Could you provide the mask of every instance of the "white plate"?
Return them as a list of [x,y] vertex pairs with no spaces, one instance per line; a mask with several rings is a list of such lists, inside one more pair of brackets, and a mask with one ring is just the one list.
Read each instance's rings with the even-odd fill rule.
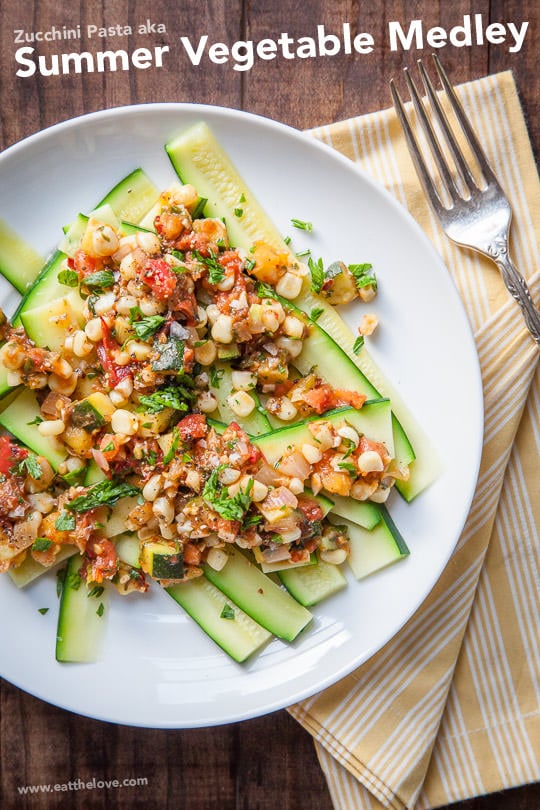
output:
[[[440,258],[409,215],[387,194],[337,153],[292,129],[266,119],[230,110],[196,105],[162,104],[115,109],[79,118],[39,133],[6,150],[0,157],[0,215],[44,253],[52,249],[61,236],[60,228],[79,211],[89,211],[111,186],[140,164],[161,187],[173,180],[173,172],[163,148],[165,142],[192,122],[206,120],[280,229],[293,237],[295,246],[309,246],[326,261],[372,262],[380,281],[380,295],[370,307],[378,312],[382,326],[370,342],[376,359],[398,387],[425,428],[444,466],[437,482],[409,506],[393,493],[390,509],[412,551],[411,557],[359,584],[352,580],[343,592],[314,609],[315,619],[309,630],[291,646],[276,640],[245,666],[232,663],[165,594],[154,588],[150,595],[112,598],[103,660],[93,665],[59,665],[54,658],[57,605],[54,574],[19,592],[5,576],[0,580],[0,648],[2,676],[21,688],[58,706],[108,721],[152,727],[192,727],[218,724],[257,716],[291,704],[330,685],[367,660],[391,638],[424,600],[439,576],[458,539],[468,511],[478,471],[482,437],[482,393],[474,343],[458,295]],[[289,225],[292,217],[314,222],[312,234],[301,233]],[[5,284],[3,300],[9,311],[16,299]],[[358,309],[347,316],[358,322]],[[37,610],[51,608],[45,616]]]

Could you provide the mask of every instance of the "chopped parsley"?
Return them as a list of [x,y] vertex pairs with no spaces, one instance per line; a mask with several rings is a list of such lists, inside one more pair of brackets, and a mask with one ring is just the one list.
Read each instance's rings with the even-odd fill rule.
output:
[[166,319],[164,316],[159,315],[147,316],[143,316],[139,307],[134,307],[130,309],[130,316],[129,321],[138,338],[142,340],[146,340],[153,335],[165,323]]
[[10,469],[13,474],[22,476],[27,474],[35,480],[41,479],[42,474],[42,470],[35,454],[29,453],[26,457],[22,459]]
[[237,218],[241,218],[242,217],[244,212],[242,208],[235,208],[234,210],[234,214]]
[[88,593],[88,597],[90,598],[94,597],[97,598],[101,597],[104,592],[104,586],[99,585],[95,585]]
[[291,223],[295,228],[309,232],[313,231],[313,225],[311,222],[300,220],[301,219],[292,218]]
[[353,345],[353,349],[352,349],[354,354],[358,355],[364,345],[364,337],[360,334],[355,340]]
[[249,272],[255,268],[256,263],[254,259],[247,258],[244,263],[244,266],[247,272]]
[[251,490],[253,486],[253,482],[247,487],[245,491],[240,491],[233,498],[229,495],[227,487],[222,486],[219,481],[219,474],[224,469],[224,465],[221,465],[213,470],[204,487],[202,494],[203,499],[222,517],[227,520],[238,521],[242,521],[247,510],[251,503]]
[[157,413],[166,408],[171,408],[178,411],[185,412],[188,410],[188,403],[194,400],[194,395],[192,391],[183,386],[170,386],[157,390],[149,395],[141,395],[139,399],[142,409],[148,413]]
[[310,317],[313,321],[317,321],[322,314],[323,314],[324,310],[322,307],[316,307],[311,310]]
[[139,494],[139,488],[127,482],[116,482],[113,480],[103,480],[90,487],[86,493],[75,498],[70,502],[66,504],[66,508],[73,512],[84,512],[98,507],[103,505],[114,506],[118,500],[124,497],[133,496]]
[[348,265],[348,270],[354,277],[357,288],[360,289],[364,287],[371,286],[376,290],[377,288],[377,280],[371,264],[369,263],[362,264],[356,264]]
[[31,548],[33,552],[34,551],[40,552],[49,550],[53,544],[53,542],[47,538],[41,537],[37,537],[34,541]]
[[81,284],[86,287],[94,289],[106,288],[112,286],[114,283],[114,276],[112,271],[108,270],[102,270],[90,274],[81,280]]
[[357,477],[358,471],[354,463],[346,461],[342,461],[338,463],[339,469],[352,475]]
[[28,422],[27,421],[27,425],[38,425],[44,421],[42,417],[38,415],[32,421]]
[[98,607],[96,611],[96,614],[100,617],[102,617],[104,613],[105,608],[103,602],[101,602]]
[[194,251],[195,258],[203,264],[207,269],[210,283],[215,285],[219,283],[223,280],[225,273],[225,268],[220,264],[217,255],[211,252],[208,257],[203,257],[198,251]]
[[163,460],[164,464],[167,464],[171,462],[175,455],[181,439],[181,435],[177,427],[174,427],[172,432],[173,434],[173,439],[170,447],[166,454],[164,455]]
[[230,606],[227,602],[225,604],[222,611],[220,615],[220,618],[231,620],[235,618],[235,612],[231,605]]
[[219,388],[221,379],[224,373],[224,369],[217,369],[212,366],[209,370],[209,379],[211,387],[215,388]]
[[58,282],[63,285],[70,287],[77,287],[79,283],[79,278],[77,273],[73,270],[69,269],[66,269],[59,272],[57,278]]
[[74,515],[70,514],[66,511],[63,511],[55,521],[55,528],[59,531],[71,531],[75,529],[76,524],[76,520]]
[[277,294],[273,288],[269,285],[263,282],[258,282],[256,289],[257,295],[262,299],[266,298],[270,298],[277,299]]
[[325,273],[322,258],[320,258],[316,261],[310,256],[308,260],[308,265],[311,275],[312,282],[311,284],[312,290],[319,294],[325,282]]
[[48,606],[43,608],[39,608],[38,611],[41,615],[45,615],[49,610]]

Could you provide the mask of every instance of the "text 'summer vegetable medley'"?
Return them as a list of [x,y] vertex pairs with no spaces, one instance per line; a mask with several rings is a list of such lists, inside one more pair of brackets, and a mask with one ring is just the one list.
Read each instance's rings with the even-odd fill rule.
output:
[[[19,236],[1,224],[0,269],[24,296],[14,316],[1,324],[0,567],[21,587],[54,566],[61,595],[56,652],[58,661],[94,661],[107,611],[107,588],[126,594],[146,591],[154,580],[236,661],[244,660],[274,636],[291,642],[313,618],[308,608],[347,585],[341,566],[347,562],[358,579],[408,555],[408,549],[385,506],[394,488],[409,502],[433,480],[435,467],[431,451],[418,426],[392,393],[362,343],[377,324],[370,306],[378,285],[371,264],[324,263],[308,252],[299,255],[278,233],[205,125],[199,123],[165,146],[180,179],[161,193],[140,168],[119,183],[88,216],[80,214],[67,228],[59,248],[40,271],[38,257]],[[365,307],[358,334],[353,337],[333,307],[359,298]],[[317,225],[293,219],[295,228],[309,230]]]

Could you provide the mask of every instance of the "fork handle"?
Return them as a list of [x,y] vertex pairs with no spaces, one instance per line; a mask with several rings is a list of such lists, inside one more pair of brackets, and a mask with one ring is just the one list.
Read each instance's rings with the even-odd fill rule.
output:
[[533,303],[529,288],[524,278],[510,258],[507,252],[496,256],[495,260],[501,272],[505,285],[510,293],[519,305],[522,311],[524,319],[529,330],[536,343],[540,346],[540,313]]

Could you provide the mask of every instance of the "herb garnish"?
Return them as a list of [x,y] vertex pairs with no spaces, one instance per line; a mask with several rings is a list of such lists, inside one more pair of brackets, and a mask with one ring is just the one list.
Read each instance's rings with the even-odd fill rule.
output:
[[217,255],[211,252],[207,258],[203,256],[197,251],[193,251],[195,258],[208,269],[209,280],[211,284],[218,284],[223,280],[225,273],[225,269],[219,262]]
[[310,256],[308,260],[308,266],[311,274],[312,282],[311,286],[313,291],[319,293],[324,285],[325,279],[325,273],[322,258],[320,258],[316,261]]
[[74,270],[68,269],[64,269],[58,273],[57,279],[60,284],[70,287],[77,287],[79,283],[79,279],[78,275]]
[[264,282],[258,282],[256,288],[257,295],[262,299],[267,298],[277,299],[277,294],[273,288],[269,285]]
[[358,355],[364,345],[364,337],[360,334],[355,340],[353,345],[353,349],[352,349],[354,354]]
[[209,370],[209,379],[211,387],[215,388],[219,388],[221,379],[224,373],[224,369],[217,369],[212,366]]
[[313,225],[311,222],[300,220],[301,219],[292,218],[291,223],[294,227],[300,230],[304,230],[310,233],[313,229]]
[[41,479],[42,474],[42,470],[35,454],[29,453],[26,457],[22,459],[10,469],[13,474],[22,476],[27,474],[35,480]]
[[225,465],[219,465],[211,474],[206,483],[202,493],[203,499],[222,517],[227,520],[240,521],[242,520],[251,503],[251,490],[253,487],[253,481],[251,480],[245,491],[240,491],[233,498],[229,495],[227,487],[222,486],[219,481],[219,474],[223,470]]
[[323,314],[324,310],[322,307],[317,307],[312,309],[310,313],[310,317],[313,321],[317,321],[319,317]]
[[164,455],[163,460],[164,464],[167,464],[171,462],[175,455],[181,439],[181,435],[177,427],[174,427],[172,432],[173,434],[173,439],[170,447],[166,454]]
[[112,286],[114,283],[114,276],[112,271],[106,270],[94,272],[81,279],[81,285],[90,288],[104,288]]
[[150,337],[165,323],[166,319],[165,317],[160,315],[143,316],[139,306],[130,308],[130,316],[129,321],[138,338],[142,340],[146,340]]
[[53,544],[53,542],[47,538],[43,537],[37,537],[34,541],[32,545],[31,549],[38,552],[47,551]]
[[235,612],[231,605],[230,606],[227,602],[225,604],[222,611],[220,615],[220,618],[226,619],[230,620],[235,618]]
[[156,391],[149,395],[143,395],[139,397],[140,404],[145,412],[152,413],[157,413],[166,408],[171,408],[185,413],[188,409],[187,402],[191,402],[194,398],[193,392],[181,386],[175,387],[170,386]]
[[342,461],[337,464],[340,470],[347,472],[354,476],[357,476],[358,472],[357,468],[353,462]]
[[76,521],[75,516],[65,511],[63,511],[55,521],[55,528],[60,531],[73,531],[76,525]]
[[66,504],[66,508],[73,512],[84,512],[98,507],[103,505],[114,506],[120,498],[137,495],[140,491],[139,488],[127,482],[116,482],[113,480],[105,480],[99,482],[88,489],[86,493],[77,497],[70,502]]
[[368,263],[356,264],[348,265],[349,272],[353,275],[357,287],[360,289],[367,286],[372,286],[376,291],[377,287],[377,280],[372,268],[372,264]]

